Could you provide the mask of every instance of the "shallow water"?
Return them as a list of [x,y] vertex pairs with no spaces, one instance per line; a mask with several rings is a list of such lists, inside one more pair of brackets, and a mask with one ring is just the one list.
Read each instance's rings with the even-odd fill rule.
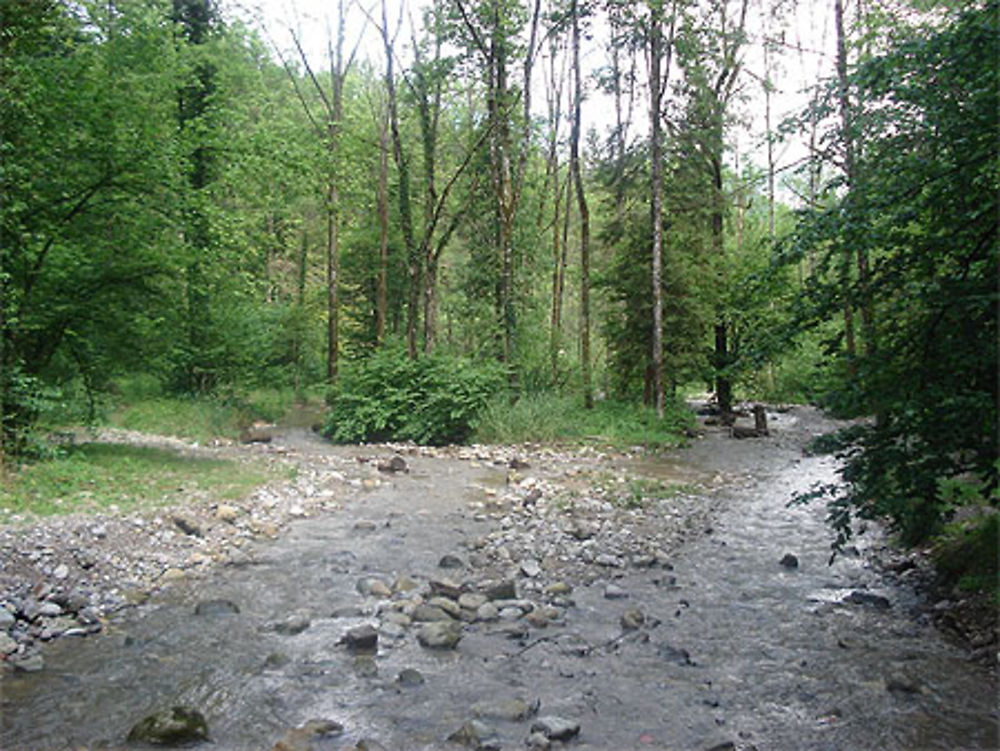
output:
[[[583,749],[706,749],[729,741],[738,749],[994,749],[998,744],[994,677],[909,614],[914,595],[888,585],[858,556],[828,565],[828,536],[820,507],[787,508],[790,494],[834,477],[831,459],[803,457],[792,441],[736,442],[717,434],[663,460],[631,462],[632,471],[711,488],[723,507],[710,532],[679,550],[671,569],[619,569],[612,574],[629,598],[607,601],[602,580],[574,590],[564,623],[530,631],[526,639],[508,639],[495,624],[468,625],[456,652],[433,652],[420,647],[411,633],[394,642],[383,636],[375,659],[376,673],[337,643],[349,626],[375,622],[376,600],[360,596],[355,584],[366,575],[439,575],[437,560],[490,529],[490,520],[472,515],[467,504],[482,497],[482,488],[504,481],[503,471],[458,460],[407,457],[412,471],[349,501],[336,514],[296,522],[279,541],[255,548],[253,565],[220,570],[210,578],[180,583],[155,601],[112,622],[103,636],[60,640],[45,648],[46,669],[38,674],[5,674],[0,685],[0,749],[119,748],[133,723],[152,710],[179,704],[199,707],[207,717],[216,749],[269,749],[286,730],[318,716],[343,723],[345,734],[318,748],[342,748],[368,737],[391,749],[449,748],[445,739],[473,716],[474,703],[516,697],[540,701],[541,712],[579,721],[582,731],[568,746]],[[532,721],[489,720],[505,749],[523,748]],[[297,636],[276,634],[270,625],[299,610],[310,612],[313,624]],[[239,604],[239,614],[194,615],[195,603],[218,597]],[[889,609],[844,603],[842,597],[858,589],[886,596]],[[627,608],[642,609],[646,627],[624,633],[618,619]],[[427,682],[406,688],[394,680],[403,668],[419,669]],[[296,449],[321,453],[335,450],[295,432]],[[790,571],[777,563],[786,552],[797,555],[800,568]],[[354,529],[358,519],[377,523],[370,532]]]

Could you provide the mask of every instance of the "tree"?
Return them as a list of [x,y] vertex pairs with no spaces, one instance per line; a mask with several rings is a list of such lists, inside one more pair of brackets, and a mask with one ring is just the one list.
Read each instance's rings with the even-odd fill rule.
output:
[[826,488],[833,495],[829,511],[841,545],[852,535],[852,517],[887,516],[906,542],[917,543],[936,531],[955,505],[972,496],[978,502],[997,503],[997,275],[998,262],[996,209],[998,97],[995,68],[1000,4],[994,0],[969,4],[943,18],[896,29],[896,40],[884,54],[874,56],[836,79],[827,91],[827,111],[836,111],[846,80],[856,104],[850,124],[852,139],[866,133],[864,150],[854,154],[862,180],[853,184],[829,208],[804,213],[796,234],[793,259],[811,251],[818,256],[817,273],[808,281],[808,303],[802,317],[814,323],[835,315],[849,299],[861,299],[864,281],[856,276],[845,289],[838,241],[861,225],[866,228],[872,263],[868,287],[875,315],[895,323],[880,334],[879,347],[857,353],[857,378],[847,378],[837,402],[854,414],[879,414],[881,419],[845,430],[837,441],[844,451],[846,490]]

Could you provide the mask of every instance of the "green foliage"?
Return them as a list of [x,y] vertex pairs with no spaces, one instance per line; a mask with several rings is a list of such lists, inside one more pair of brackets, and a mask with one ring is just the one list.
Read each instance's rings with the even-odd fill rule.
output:
[[191,496],[220,500],[242,498],[258,486],[274,478],[276,472],[258,464],[253,466],[231,461],[190,457],[169,449],[98,443],[88,443],[66,448],[60,457],[37,463],[24,465],[8,476],[0,486],[0,521],[7,521],[13,514],[45,516],[55,514],[105,511],[113,507],[125,512],[138,508],[174,503]]
[[985,592],[991,594],[995,604],[1000,604],[1000,532],[1000,514],[994,512],[979,515],[961,522],[954,522],[947,525],[933,547],[932,554],[942,585],[949,588],[957,587],[965,592]]
[[476,364],[464,358],[440,355],[409,359],[401,349],[387,348],[376,352],[367,358],[347,366],[329,398],[331,413],[324,432],[336,442],[411,440],[421,444],[438,445],[465,442],[475,429],[480,413],[491,398],[503,388],[504,376],[502,369],[494,363]]
[[[935,29],[915,29],[886,53],[861,65],[851,80],[865,109],[859,111],[856,137],[864,144],[857,186],[827,209],[805,214],[796,235],[799,250],[817,253],[818,270],[809,283],[803,317],[819,320],[840,314],[846,301],[871,299],[878,338],[856,360],[830,401],[846,414],[876,416],[872,422],[843,433],[845,493],[836,493],[830,510],[841,541],[849,536],[853,515],[887,517],[906,543],[917,543],[939,531],[953,501],[938,491],[958,479],[969,478],[989,488],[997,486],[997,345],[998,263],[996,197],[999,187],[996,135],[1000,108],[996,69],[998,2],[971,3]],[[867,289],[856,279],[845,285],[833,252],[843,237],[867,244],[872,271]]]
[[591,443],[624,447],[639,445],[654,447],[678,446],[684,439],[685,431],[693,424],[693,416],[684,404],[677,401],[668,404],[663,420],[658,419],[654,410],[630,402],[598,401],[592,410],[584,410],[577,398],[550,393],[523,396],[512,402],[509,397],[499,397],[492,402],[484,413],[475,435],[477,441],[492,443],[552,442]]

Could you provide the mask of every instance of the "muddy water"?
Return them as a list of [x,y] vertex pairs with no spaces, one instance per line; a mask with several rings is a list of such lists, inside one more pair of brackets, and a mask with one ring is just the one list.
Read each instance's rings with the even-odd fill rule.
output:
[[[346,501],[341,512],[295,523],[279,541],[254,549],[251,565],[221,570],[211,578],[179,584],[155,601],[111,623],[105,635],[81,641],[65,639],[48,646],[44,672],[3,677],[1,749],[119,748],[135,721],[152,710],[178,704],[199,707],[207,717],[216,749],[269,749],[286,731],[312,718],[332,718],[345,725],[345,734],[318,748],[344,749],[369,738],[389,749],[448,749],[447,737],[474,716],[473,706],[517,698],[540,703],[540,712],[580,722],[581,735],[567,746],[582,749],[706,749],[729,742],[736,749],[946,749],[997,748],[996,692],[994,678],[910,615],[912,594],[888,586],[866,563],[864,554],[828,565],[827,535],[819,508],[786,508],[791,493],[834,476],[830,460],[801,456],[802,426],[789,414],[768,441],[736,442],[717,434],[670,458],[629,462],[631,471],[708,489],[722,508],[709,531],[677,551],[670,567],[608,569],[592,584],[577,586],[561,620],[513,639],[498,623],[467,624],[457,651],[436,652],[419,647],[412,633],[383,632],[374,662],[337,644],[351,626],[377,622],[378,600],[357,593],[358,580],[409,574],[420,584],[441,573],[437,560],[491,530],[496,520],[469,510],[490,486],[503,485],[505,471],[454,459],[408,457],[411,471]],[[523,748],[532,721],[486,718],[504,749]],[[335,451],[293,430],[282,439],[303,457]],[[278,634],[272,626],[294,612],[308,613],[312,625],[297,635]],[[194,614],[197,602],[221,598],[238,605],[240,613]],[[891,607],[847,603],[843,597],[858,591],[885,596]],[[631,607],[644,612],[644,627],[624,632],[619,619]],[[405,667],[421,672],[424,684],[405,687],[395,680]],[[606,583],[613,582],[627,598],[607,600]],[[787,552],[798,556],[797,570],[777,563]],[[467,570],[450,575],[475,581],[487,573]]]

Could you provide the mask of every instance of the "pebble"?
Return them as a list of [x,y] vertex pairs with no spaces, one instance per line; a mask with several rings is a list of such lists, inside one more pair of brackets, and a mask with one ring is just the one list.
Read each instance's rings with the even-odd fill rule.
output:
[[16,671],[32,673],[41,671],[44,667],[44,660],[41,654],[35,653],[28,653],[14,658],[8,658],[8,661],[12,664]]
[[422,673],[415,669],[409,668],[404,668],[397,676],[396,682],[402,686],[409,687],[413,687],[421,685],[425,683],[425,679]]
[[53,578],[60,580],[65,580],[69,575],[69,567],[65,564],[60,564],[54,569],[53,574]]
[[635,609],[630,609],[624,612],[620,619],[620,625],[625,630],[638,630],[645,624],[645,616],[641,610]]
[[295,613],[286,617],[284,621],[277,623],[274,627],[275,632],[284,635],[296,635],[301,633],[308,629],[311,625],[311,620],[308,614],[304,613]]
[[529,559],[521,563],[520,570],[525,577],[532,578],[537,577],[541,572],[540,564],[535,559]]
[[605,588],[604,597],[609,600],[626,599],[629,597],[629,593],[622,588],[614,584],[608,584]]
[[797,569],[799,566],[799,560],[794,554],[786,553],[779,562],[781,566],[790,569]]
[[18,650],[18,643],[6,633],[0,631],[0,656],[11,654]]
[[446,554],[439,560],[438,565],[439,568],[450,569],[459,569],[464,568],[464,563],[461,558],[453,554]]

